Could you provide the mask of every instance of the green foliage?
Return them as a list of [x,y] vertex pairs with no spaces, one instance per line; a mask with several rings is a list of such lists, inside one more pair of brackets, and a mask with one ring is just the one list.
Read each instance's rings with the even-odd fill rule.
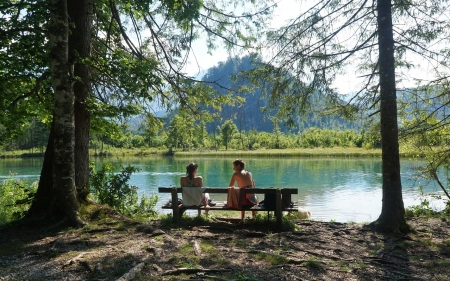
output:
[[91,193],[99,203],[108,205],[125,215],[140,217],[152,217],[156,216],[155,206],[158,200],[158,195],[152,195],[149,199],[143,194],[139,200],[138,191],[137,193],[138,187],[129,185],[128,182],[132,174],[140,170],[132,166],[122,167],[120,173],[114,173],[115,167],[109,163],[104,163],[99,171],[93,171],[91,177]]
[[430,202],[427,200],[423,200],[420,205],[417,205],[409,207],[405,209],[405,216],[408,218],[422,216],[429,217],[437,214],[437,212],[433,210],[430,206]]
[[446,205],[443,211],[442,210],[442,214],[446,216],[450,216],[450,200],[447,200],[446,203]]
[[277,229],[276,224],[276,219],[274,215],[268,214],[270,215],[265,215],[258,213],[257,213],[253,221],[247,222],[250,223],[258,224],[263,225],[267,225],[266,230],[270,229],[275,231],[295,231],[299,230],[298,226],[297,226],[293,220],[292,220],[287,216],[283,216],[282,218],[282,222],[281,229]]
[[194,127],[192,126],[192,122],[188,122],[188,121],[185,115],[175,115],[171,121],[168,131],[167,138],[165,144],[167,147],[172,148],[170,147],[179,148],[184,146],[189,147],[190,142],[192,138]]
[[315,128],[309,128],[300,134],[299,139],[299,146],[304,148],[327,147],[353,147],[357,146],[357,142],[359,139],[359,135],[355,131],[347,130],[342,131],[336,130],[323,129]]
[[149,197],[148,197],[144,194],[142,194],[140,199],[139,206],[138,208],[134,208],[134,212],[133,216],[136,218],[142,218],[155,217],[157,216],[157,212],[155,208],[159,198],[158,195],[154,194]]
[[18,219],[22,218],[29,207],[37,189],[37,182],[30,184],[18,179],[15,179],[11,176],[12,177],[0,183],[0,225],[2,225]]
[[219,127],[222,143],[225,147],[227,149],[234,136],[237,132],[237,127],[234,123],[233,120],[228,120],[220,127]]

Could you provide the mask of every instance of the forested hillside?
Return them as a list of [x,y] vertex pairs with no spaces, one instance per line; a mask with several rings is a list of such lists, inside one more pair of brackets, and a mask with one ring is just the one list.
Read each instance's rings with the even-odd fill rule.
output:
[[202,79],[204,81],[212,84],[215,90],[224,94],[231,91],[236,98],[243,98],[242,103],[239,103],[234,106],[224,105],[220,113],[221,119],[212,124],[207,125],[208,132],[212,132],[217,126],[221,124],[226,120],[233,120],[239,129],[246,131],[253,130],[271,132],[274,130],[274,122],[279,124],[281,131],[286,132],[289,130],[294,133],[298,133],[312,127],[327,129],[341,130],[350,129],[360,130],[363,121],[361,118],[356,122],[345,120],[338,116],[324,116],[319,113],[322,106],[320,94],[315,94],[311,101],[312,110],[304,116],[295,116],[296,123],[294,128],[289,128],[283,125],[285,121],[273,118],[277,112],[267,109],[267,98],[262,95],[259,87],[250,92],[240,91],[240,87],[248,86],[247,82],[237,74],[255,67],[252,63],[253,58],[249,56],[241,58],[229,58],[226,62],[221,62],[216,66],[209,69]]

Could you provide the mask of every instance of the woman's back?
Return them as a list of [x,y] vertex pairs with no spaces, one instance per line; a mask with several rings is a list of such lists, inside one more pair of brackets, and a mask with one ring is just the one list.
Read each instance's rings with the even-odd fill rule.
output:
[[192,179],[187,176],[184,176],[180,178],[180,186],[183,187],[203,187],[203,180],[201,176],[197,176],[193,178]]

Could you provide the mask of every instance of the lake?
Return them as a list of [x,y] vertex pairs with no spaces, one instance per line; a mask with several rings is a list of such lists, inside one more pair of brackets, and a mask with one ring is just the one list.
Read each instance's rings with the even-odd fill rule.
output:
[[[244,158],[246,168],[253,173],[257,188],[281,187],[298,188],[299,194],[293,196],[293,200],[298,201],[298,205],[311,211],[313,220],[348,222],[369,222],[377,219],[381,211],[382,196],[381,159],[375,158],[272,158],[261,157],[257,158]],[[157,187],[179,186],[179,178],[185,174],[185,167],[191,160],[199,164],[198,174],[203,177],[205,186],[212,187],[227,187],[233,172],[232,158],[212,157],[194,159],[153,156],[155,157],[111,158],[98,158],[94,159],[98,170],[105,161],[124,166],[131,165],[141,170],[131,176],[130,184],[138,186],[140,194],[144,193],[148,195],[157,193]],[[25,158],[23,159],[0,159],[0,181],[10,177],[10,171],[17,177],[31,182],[38,180],[43,158]],[[438,187],[432,183],[422,182],[414,179],[415,172],[411,167],[420,163],[416,161],[401,160],[402,174],[403,196],[405,207],[419,204],[421,193],[418,189],[419,185],[425,185],[425,193],[439,191]],[[158,205],[158,211],[162,203],[169,199],[169,194],[158,194],[160,199]],[[444,204],[441,200],[434,199],[431,205],[437,209],[441,209]],[[225,200],[225,194],[224,197],[213,197],[214,200]]]

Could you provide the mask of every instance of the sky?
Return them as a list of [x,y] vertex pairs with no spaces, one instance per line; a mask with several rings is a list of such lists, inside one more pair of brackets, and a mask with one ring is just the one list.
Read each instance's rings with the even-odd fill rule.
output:
[[[208,69],[215,66],[220,62],[226,61],[229,55],[224,48],[219,48],[213,51],[212,55],[208,54],[205,40],[200,39],[193,42],[192,50],[193,50],[187,65],[184,70],[190,75],[196,77],[201,78]],[[279,0],[276,10],[274,12],[272,22],[270,23],[271,28],[277,28],[287,23],[287,20],[294,18],[300,14],[301,12],[306,10],[313,1],[283,0]],[[357,81],[354,74],[349,73],[338,78],[334,86],[339,89],[342,93],[346,93],[353,91],[357,88]]]
[[[193,51],[185,69],[186,73],[195,77],[201,78],[208,68],[216,66],[219,62],[227,60],[228,56],[227,52],[222,48],[213,51],[212,55],[208,54],[205,41],[200,39],[193,43]],[[273,19],[270,25],[272,28],[276,28],[286,23],[287,20],[297,16],[316,1],[281,0],[280,0],[276,9],[273,15]],[[397,84],[397,88],[411,87],[415,85],[414,78],[431,79],[430,72],[431,66],[428,62],[422,61],[418,61],[421,68],[405,72],[404,70],[397,72],[398,76],[403,78],[401,82]],[[333,85],[341,94],[346,94],[358,91],[362,80],[350,67],[345,74],[337,77]],[[421,59],[411,57],[410,60],[416,62]]]
[[[216,66],[219,62],[227,60],[228,54],[224,48],[219,48],[213,51],[212,50],[212,55],[208,54],[207,51],[206,43],[204,39],[197,39],[193,44],[192,48],[194,55],[190,59],[188,64],[185,70],[188,74],[196,76],[211,67]],[[273,18],[272,23],[269,25],[274,28],[281,26],[284,22],[285,19],[293,17],[301,11],[301,5],[295,0],[279,0],[275,13],[273,14]]]

